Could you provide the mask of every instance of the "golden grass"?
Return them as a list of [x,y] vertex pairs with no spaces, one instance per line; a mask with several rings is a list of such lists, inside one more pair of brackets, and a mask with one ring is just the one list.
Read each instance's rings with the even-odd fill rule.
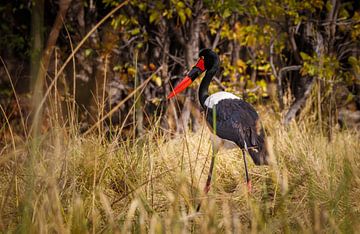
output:
[[[1,152],[0,161],[0,227],[2,231],[17,231],[37,233],[59,232],[63,233],[106,232],[174,233],[185,232],[207,233],[258,232],[354,232],[360,228],[360,164],[358,159],[360,155],[359,134],[348,131],[335,131],[332,143],[318,132],[315,127],[309,128],[294,124],[285,130],[275,119],[271,118],[264,122],[269,132],[269,147],[272,159],[271,165],[258,167],[249,161],[249,170],[253,185],[253,194],[246,193],[244,169],[240,150],[221,150],[216,157],[215,173],[210,192],[206,197],[202,191],[206,178],[211,155],[208,129],[170,139],[157,133],[156,129],[135,140],[122,141],[116,138],[109,140],[102,136],[92,135],[84,136],[73,134],[68,129],[57,127],[37,140],[37,144],[30,140],[23,142],[18,141],[13,149],[11,138]],[[201,199],[202,205],[200,214],[195,212],[196,207]]]

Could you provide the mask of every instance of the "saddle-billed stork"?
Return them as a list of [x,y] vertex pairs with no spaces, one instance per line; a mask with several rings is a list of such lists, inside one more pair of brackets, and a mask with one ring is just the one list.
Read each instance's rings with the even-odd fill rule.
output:
[[[245,153],[245,149],[249,154],[256,165],[268,164],[268,156],[265,141],[265,135],[257,113],[253,107],[248,103],[231,93],[225,92],[218,92],[209,96],[208,92],[208,88],[213,77],[219,69],[220,60],[217,54],[210,49],[202,49],[199,54],[199,58],[196,64],[187,75],[173,90],[166,98],[170,99],[185,89],[204,72],[206,72],[201,82],[198,93],[199,102],[204,110],[209,127],[216,126],[214,131],[223,143],[229,141],[235,144],[242,149],[248,190],[251,191],[251,182],[248,175]],[[204,190],[206,194],[209,191],[214,163],[213,157],[210,165],[210,169],[206,185]]]

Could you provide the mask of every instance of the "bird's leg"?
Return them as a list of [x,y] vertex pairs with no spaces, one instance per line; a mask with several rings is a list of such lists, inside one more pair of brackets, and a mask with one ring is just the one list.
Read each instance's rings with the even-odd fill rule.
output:
[[252,188],[251,181],[249,177],[247,166],[247,164],[245,150],[249,153],[248,150],[246,142],[244,140],[244,145],[245,149],[246,150],[242,149],[244,164],[245,170],[246,180],[249,193],[250,191],[251,193]]
[[209,192],[212,178],[213,170],[214,168],[215,158],[213,155],[212,157],[209,170],[208,176],[205,187],[204,186],[204,191],[206,195]]
[[[218,151],[218,147],[213,143],[212,150],[212,157],[211,159],[209,171],[206,183],[203,192],[204,190],[205,195],[209,192],[211,185],[211,183],[213,172],[215,161],[215,157]],[[201,205],[201,201],[198,206],[196,211],[199,212]]]

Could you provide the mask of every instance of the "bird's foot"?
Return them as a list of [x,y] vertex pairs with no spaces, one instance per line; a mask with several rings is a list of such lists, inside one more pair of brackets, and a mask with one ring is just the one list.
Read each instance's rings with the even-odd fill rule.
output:
[[247,180],[247,188],[249,193],[253,192],[252,191],[252,184],[250,179],[248,182]]

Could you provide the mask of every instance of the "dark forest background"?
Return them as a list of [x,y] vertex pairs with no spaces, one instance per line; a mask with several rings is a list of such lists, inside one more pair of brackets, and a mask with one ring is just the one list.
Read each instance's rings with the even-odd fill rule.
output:
[[[177,101],[166,101],[165,97],[196,61],[199,50],[203,48],[213,48],[221,57],[221,69],[211,87],[212,91],[226,90],[242,97],[247,101],[256,105],[263,105],[286,125],[294,119],[298,121],[312,121],[318,125],[320,130],[330,137],[334,126],[356,127],[360,120],[360,1],[322,0],[307,0],[303,1],[289,0],[273,1],[267,0],[179,1],[171,0],[133,1],[99,0],[32,0],[6,0],[0,2],[0,102],[3,113],[0,118],[2,123],[11,122],[19,133],[28,134],[33,130],[46,131],[51,125],[46,117],[50,111],[58,112],[58,119],[65,126],[71,121],[79,123],[79,131],[85,132],[102,118],[106,130],[111,130],[120,126],[130,133],[142,134],[155,121],[161,121],[162,129],[181,133],[185,128],[198,129],[201,118],[200,108],[197,102],[196,85],[180,96]],[[60,101],[54,108],[50,104],[53,97]],[[43,110],[38,107],[42,100],[46,100]],[[40,113],[44,115],[39,121],[34,116]],[[49,89],[57,91],[49,95],[45,93]]]

